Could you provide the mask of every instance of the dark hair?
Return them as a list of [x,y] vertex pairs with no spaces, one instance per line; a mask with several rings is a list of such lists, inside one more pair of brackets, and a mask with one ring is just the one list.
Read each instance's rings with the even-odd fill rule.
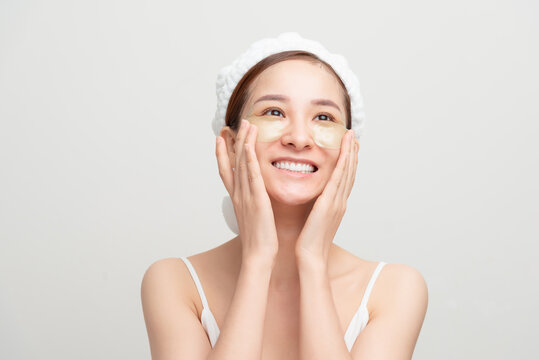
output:
[[286,51],[274,54],[267,57],[260,61],[248,70],[240,80],[231,95],[227,108],[225,119],[225,124],[236,132],[239,126],[240,115],[248,98],[251,84],[256,77],[263,71],[272,65],[286,60],[297,59],[301,59],[309,61],[313,63],[319,63],[325,66],[335,75],[342,87],[345,100],[346,122],[346,128],[351,129],[351,122],[350,97],[343,82],[330,65],[325,62],[310,52],[294,50],[292,51]]

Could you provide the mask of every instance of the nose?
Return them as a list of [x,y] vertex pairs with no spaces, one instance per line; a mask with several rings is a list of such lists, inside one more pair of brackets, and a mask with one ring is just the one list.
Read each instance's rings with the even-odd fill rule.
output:
[[296,119],[291,121],[285,129],[283,134],[281,138],[281,143],[285,146],[293,146],[298,150],[302,150],[306,148],[312,148],[314,145],[312,130],[309,125],[308,121],[305,121]]

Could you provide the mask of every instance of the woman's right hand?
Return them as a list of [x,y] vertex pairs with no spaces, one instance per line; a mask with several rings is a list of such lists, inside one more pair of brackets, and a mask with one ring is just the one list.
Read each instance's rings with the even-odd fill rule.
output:
[[[255,148],[258,128],[242,118],[240,127],[237,133],[234,145],[234,153],[228,148],[222,136],[216,136],[216,153],[220,176],[232,200],[240,233],[243,259],[260,258],[274,260],[278,250],[278,242],[273,211],[270,200],[265,187],[256,155]],[[232,166],[230,158],[234,155],[234,166]]]

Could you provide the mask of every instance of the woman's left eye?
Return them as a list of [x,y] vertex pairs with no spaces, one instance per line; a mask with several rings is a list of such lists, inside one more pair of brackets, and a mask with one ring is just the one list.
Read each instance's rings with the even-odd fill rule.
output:
[[322,117],[326,117],[326,119],[320,119],[322,120],[329,121],[327,120],[332,121],[334,121],[334,119],[331,115],[325,114],[321,114],[317,115],[317,117],[322,116]]

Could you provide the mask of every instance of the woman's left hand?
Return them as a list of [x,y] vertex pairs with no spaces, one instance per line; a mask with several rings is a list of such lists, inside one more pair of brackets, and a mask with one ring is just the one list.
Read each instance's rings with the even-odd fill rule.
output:
[[330,248],[345,212],[347,205],[347,200],[350,194],[355,180],[358,158],[359,143],[354,136],[353,130],[349,130],[343,137],[339,158],[331,177],[323,191],[316,201],[309,215],[297,241],[295,249],[296,256],[298,260],[310,258],[321,261],[327,262]]

